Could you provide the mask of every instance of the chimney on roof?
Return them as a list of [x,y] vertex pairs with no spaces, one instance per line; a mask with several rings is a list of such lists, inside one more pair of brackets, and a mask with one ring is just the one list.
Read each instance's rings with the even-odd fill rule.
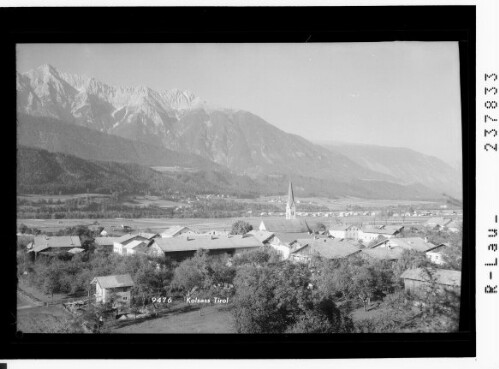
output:
[[425,235],[424,242],[427,243],[428,241],[428,239]]

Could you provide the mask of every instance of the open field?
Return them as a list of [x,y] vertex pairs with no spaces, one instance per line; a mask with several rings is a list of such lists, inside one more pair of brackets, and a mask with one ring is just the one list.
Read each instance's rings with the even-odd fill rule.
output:
[[17,309],[23,309],[30,308],[38,306],[38,305],[35,304],[28,298],[19,293],[17,293]]
[[[222,231],[230,231],[232,224],[236,221],[241,219],[250,223],[256,229],[262,220],[267,219],[283,219],[283,217],[267,216],[265,217],[247,217],[225,218],[153,218],[125,219],[121,218],[92,220],[90,219],[17,219],[17,225],[24,224],[31,228],[37,228],[44,232],[54,232],[67,227],[79,225],[88,225],[97,224],[107,229],[113,227],[119,227],[122,225],[128,225],[135,231],[139,231],[150,230],[154,232],[159,232],[163,231],[167,228],[176,225],[183,225],[191,227],[199,232],[205,232],[213,230]],[[378,225],[385,224],[391,224],[414,225],[421,224],[430,217],[395,217],[390,218],[386,220],[369,216],[350,216],[348,217],[303,217],[312,224],[320,222],[326,225],[333,223],[356,224],[360,223],[367,224],[371,224],[375,221]]]
[[89,198],[93,200],[100,199],[109,198],[111,195],[92,193],[84,193],[80,194],[60,195],[29,194],[25,195],[21,195],[16,196],[20,199],[27,200],[31,202],[46,201],[50,200],[51,201],[59,201],[63,202],[68,200],[82,198]]
[[29,308],[20,309],[18,305],[17,316],[17,330],[26,333],[55,333],[64,332],[67,327],[68,322],[71,318],[71,315],[58,305],[53,305],[51,306],[40,306]]
[[167,166],[155,166],[150,168],[158,172],[175,173],[180,173],[184,172],[195,173],[199,171],[199,170],[200,169],[175,166],[165,167]]
[[232,316],[225,306],[221,305],[216,305],[199,308],[195,308],[186,312],[172,313],[159,318],[151,319],[134,324],[128,324],[125,326],[112,330],[111,333],[127,333],[131,334],[140,333],[236,333],[232,323]]
[[186,204],[181,202],[177,202],[166,200],[164,200],[157,196],[133,196],[133,201],[127,201],[123,202],[123,205],[132,206],[140,206],[144,207],[151,206],[155,206],[161,208],[168,208],[180,206],[186,206]]

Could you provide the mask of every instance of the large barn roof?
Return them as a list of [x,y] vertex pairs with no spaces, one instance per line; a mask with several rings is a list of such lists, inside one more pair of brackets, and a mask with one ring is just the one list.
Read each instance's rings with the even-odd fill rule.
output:
[[308,238],[312,240],[312,235],[307,232],[299,233],[283,233],[277,232],[279,233],[274,233],[274,234],[281,242],[289,244],[300,239],[306,239]]
[[246,234],[254,237],[259,241],[263,243],[267,241],[274,236],[274,233],[272,232],[256,230],[252,230],[246,233]]
[[101,287],[107,289],[107,288],[130,287],[134,286],[134,282],[129,274],[125,274],[123,275],[116,275],[96,277],[91,281],[91,285],[92,284],[98,283]]
[[188,237],[179,236],[179,237],[155,239],[154,242],[165,252],[194,251],[201,249],[211,250],[222,249],[253,248],[261,247],[262,243],[252,236],[231,235],[233,236],[224,236],[209,238],[203,237],[197,238],[192,236]]
[[270,219],[266,220],[262,220],[260,227],[261,230],[265,230],[270,232],[293,233],[297,233],[310,232],[310,229],[307,223],[304,219]]
[[398,247],[394,248],[384,247],[379,247],[381,248],[367,249],[362,249],[362,253],[371,257],[375,259],[382,260],[399,260],[404,252],[404,249]]
[[81,247],[81,243],[78,236],[37,236],[34,238],[34,242],[33,251],[38,252],[50,248],[70,248]]
[[329,259],[337,259],[346,257],[361,251],[359,248],[349,241],[345,240],[331,239],[319,239],[317,240],[313,240],[302,247],[297,248],[293,253],[302,252],[307,249],[309,255],[317,255]]
[[434,279],[437,284],[456,286],[461,286],[461,273],[460,271],[441,269],[431,269],[418,268],[406,270],[403,274],[402,272],[401,278],[406,279],[410,279],[420,281],[429,282]]
[[422,252],[426,252],[433,249],[437,248],[438,246],[419,237],[409,237],[405,238],[394,238],[390,239],[389,243],[394,247],[398,247],[409,250],[413,250]]

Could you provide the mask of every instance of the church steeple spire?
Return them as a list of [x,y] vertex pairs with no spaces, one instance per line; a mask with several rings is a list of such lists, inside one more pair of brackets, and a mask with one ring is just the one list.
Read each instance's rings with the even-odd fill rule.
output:
[[286,206],[286,219],[295,219],[296,217],[296,208],[293,190],[292,183],[290,180],[289,184],[288,195],[288,200]]

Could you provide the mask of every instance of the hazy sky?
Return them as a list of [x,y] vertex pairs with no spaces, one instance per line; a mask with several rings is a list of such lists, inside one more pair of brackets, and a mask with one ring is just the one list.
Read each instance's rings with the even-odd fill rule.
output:
[[420,152],[439,157],[453,164],[461,159],[459,56],[457,42],[385,42],[381,43],[361,43],[249,44],[54,44],[20,45],[18,49],[18,71],[22,73],[43,64],[50,64],[63,71],[90,76],[112,85],[125,86],[145,85],[157,90],[176,88],[189,90],[208,102],[220,106],[251,111],[284,131],[297,134],[314,141],[342,141],[411,148]]

